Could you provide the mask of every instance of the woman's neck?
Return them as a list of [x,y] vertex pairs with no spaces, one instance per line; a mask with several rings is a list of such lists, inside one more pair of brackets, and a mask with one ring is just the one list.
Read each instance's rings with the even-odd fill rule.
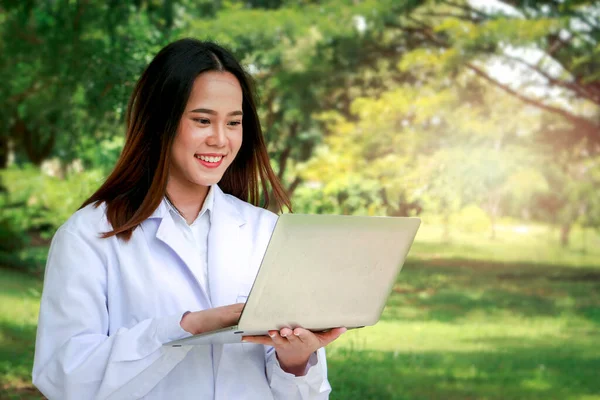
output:
[[185,219],[188,224],[191,224],[196,218],[201,210],[209,190],[209,186],[195,185],[193,187],[187,186],[183,187],[175,182],[171,180],[167,184],[167,196],[169,200]]

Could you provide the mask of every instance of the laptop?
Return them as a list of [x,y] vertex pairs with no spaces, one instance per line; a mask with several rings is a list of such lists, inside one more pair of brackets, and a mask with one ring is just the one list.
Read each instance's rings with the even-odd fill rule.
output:
[[165,346],[203,345],[241,342],[242,336],[255,335],[267,335],[269,330],[301,327],[313,331],[324,331],[336,327],[357,328],[376,324],[382,313],[397,276],[403,265],[421,222],[419,218],[409,217],[385,217],[284,214],[279,217],[237,325],[169,342]]

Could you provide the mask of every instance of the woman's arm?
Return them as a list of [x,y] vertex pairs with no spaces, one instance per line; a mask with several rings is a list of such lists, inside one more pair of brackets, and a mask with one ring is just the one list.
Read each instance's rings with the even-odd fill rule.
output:
[[183,359],[189,350],[184,348],[168,348],[161,346],[166,342],[190,335],[179,325],[183,312],[169,316],[144,320],[129,328],[121,328],[114,334],[108,337],[109,325],[107,301],[107,270],[101,252],[80,236],[63,227],[58,231],[53,239],[47,262],[37,335],[33,374],[33,382],[48,399],[128,399],[139,398],[147,393]]
[[345,332],[346,328],[337,328],[324,332],[315,333],[305,329],[299,328],[294,329],[284,328],[279,331],[269,331],[269,336],[245,336],[243,341],[266,345],[266,368],[267,378],[274,396],[277,399],[319,400],[328,398],[331,388],[328,382],[326,360],[324,347],[336,339]]
[[277,358],[277,355],[274,347],[266,347],[266,372],[268,381],[275,400],[327,400],[331,391],[331,387],[327,378],[327,368],[325,352],[324,348],[317,350],[309,359],[304,375],[300,376],[296,376],[283,370]]

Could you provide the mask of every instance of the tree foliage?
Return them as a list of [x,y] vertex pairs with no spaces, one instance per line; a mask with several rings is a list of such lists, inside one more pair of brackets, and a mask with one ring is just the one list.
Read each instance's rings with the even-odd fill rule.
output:
[[6,166],[10,142],[17,157],[37,164],[54,155],[68,161],[80,156],[82,138],[90,137],[96,141],[112,137],[136,78],[148,60],[148,56],[164,44],[173,23],[171,15],[172,1],[158,7],[154,1],[111,1],[113,2],[20,2],[6,1],[1,5],[0,30],[0,73],[3,77],[0,84],[0,165]]
[[5,167],[11,153],[19,165],[58,158],[62,177],[72,179],[67,167],[78,160],[88,169],[112,167],[123,143],[123,112],[137,76],[160,47],[172,40],[188,36],[214,40],[230,48],[255,78],[260,96],[260,114],[272,163],[296,204],[296,211],[378,215],[414,215],[424,212],[440,214],[450,227],[451,216],[467,212],[488,217],[492,235],[497,218],[507,215],[550,222],[562,227],[564,243],[573,224],[600,226],[597,197],[600,144],[600,5],[588,0],[487,2],[459,0],[361,0],[297,1],[285,0],[217,1],[133,0],[119,2],[0,2],[0,72],[4,78],[0,83],[0,166]]

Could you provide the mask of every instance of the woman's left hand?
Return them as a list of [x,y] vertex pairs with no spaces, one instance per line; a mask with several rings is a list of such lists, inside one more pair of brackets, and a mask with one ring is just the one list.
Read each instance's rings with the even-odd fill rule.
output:
[[269,331],[269,336],[246,336],[242,338],[244,342],[267,345],[275,348],[280,365],[284,371],[299,376],[304,374],[309,359],[312,353],[322,347],[324,347],[335,340],[346,331],[346,328],[335,328],[326,332],[314,332],[301,328],[297,328],[293,330],[288,328],[284,328],[279,331]]

